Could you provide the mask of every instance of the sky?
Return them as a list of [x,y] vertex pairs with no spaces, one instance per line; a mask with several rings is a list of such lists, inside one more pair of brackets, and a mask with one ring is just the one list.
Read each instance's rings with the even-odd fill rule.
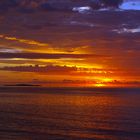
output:
[[101,3],[95,8],[96,4],[89,1],[80,0],[79,2],[72,2],[69,0],[59,2],[54,0],[43,1],[31,0],[25,1],[16,0],[10,1],[6,0],[0,2],[0,81],[0,85],[17,84],[29,84],[46,86],[51,87],[68,87],[66,86],[82,87],[140,87],[140,47],[140,13],[137,1],[133,5],[131,0],[125,2],[117,8],[119,6],[112,6]]

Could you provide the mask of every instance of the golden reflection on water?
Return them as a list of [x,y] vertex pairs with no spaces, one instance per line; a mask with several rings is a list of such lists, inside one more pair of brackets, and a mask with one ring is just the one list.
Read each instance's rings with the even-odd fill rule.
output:
[[[129,110],[134,104],[131,100],[137,102],[133,97],[127,98],[121,94],[99,93],[95,93],[90,91],[90,93],[80,94],[76,93],[70,94],[67,93],[63,94],[56,93],[42,94],[36,94],[30,93],[20,94],[14,93],[0,94],[0,105],[0,109],[8,112],[12,112],[12,117],[14,121],[12,119],[12,126],[15,121],[15,126],[18,130],[25,131],[30,130],[35,136],[37,132],[54,135],[60,135],[68,137],[75,137],[86,139],[86,138],[115,140],[120,139],[119,134],[116,135],[111,132],[118,131],[115,133],[119,133],[120,130],[129,131],[130,128],[123,124],[131,118],[131,112],[127,111],[127,106]],[[31,122],[31,126],[29,128],[28,124],[24,124],[27,122]],[[134,116],[135,112],[132,112]],[[17,124],[20,122],[20,125]],[[34,128],[33,130],[30,128]],[[6,126],[6,121],[5,124]],[[8,125],[9,127],[9,122]],[[22,124],[22,129],[21,127]]]
[[29,93],[23,94],[21,92],[20,96],[19,94],[9,95],[10,96],[10,100],[5,98],[8,96],[2,98],[5,99],[2,101],[6,102],[17,103],[32,104],[49,105],[69,105],[80,106],[84,106],[89,105],[87,106],[102,105],[115,105],[123,103],[124,102],[120,99],[116,97],[109,95],[107,95],[107,96],[100,93],[91,93],[87,95],[81,95],[83,96],[76,94],[58,94],[60,93],[54,94],[56,93],[52,94],[33,94]]

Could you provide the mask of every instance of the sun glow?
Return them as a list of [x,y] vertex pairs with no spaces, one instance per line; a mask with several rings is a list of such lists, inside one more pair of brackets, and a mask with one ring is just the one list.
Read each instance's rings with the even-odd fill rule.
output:
[[106,85],[102,83],[97,83],[93,86],[98,87],[105,87]]
[[104,78],[102,79],[101,80],[101,81],[106,82],[112,82],[114,80],[111,78]]

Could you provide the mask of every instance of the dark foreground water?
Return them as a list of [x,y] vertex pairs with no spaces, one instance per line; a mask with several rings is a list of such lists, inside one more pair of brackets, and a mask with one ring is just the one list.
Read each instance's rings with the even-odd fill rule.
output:
[[138,89],[98,89],[37,89],[31,87],[24,90],[22,88],[0,89],[0,140],[65,140],[89,140],[87,139],[96,140],[140,140],[140,90]]

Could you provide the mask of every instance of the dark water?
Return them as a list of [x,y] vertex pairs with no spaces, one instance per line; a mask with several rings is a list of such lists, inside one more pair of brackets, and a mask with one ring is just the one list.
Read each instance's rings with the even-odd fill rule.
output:
[[112,90],[106,89],[96,90],[90,89],[62,89],[57,90],[55,89],[43,89],[41,93],[41,89],[35,90],[33,94],[33,89],[28,91],[20,89],[16,92],[12,87],[10,91],[0,89],[0,140],[65,140],[89,140],[87,139],[96,140],[140,140],[140,89],[116,89]]

